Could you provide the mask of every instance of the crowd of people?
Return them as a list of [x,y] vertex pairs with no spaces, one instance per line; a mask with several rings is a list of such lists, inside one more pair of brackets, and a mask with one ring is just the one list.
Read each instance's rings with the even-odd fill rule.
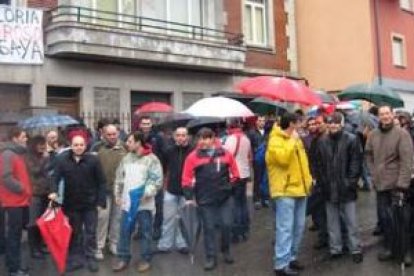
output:
[[[251,228],[247,190],[249,180],[253,182],[253,209],[269,208],[273,210],[275,224],[273,269],[277,275],[298,275],[305,267],[298,259],[307,216],[312,216],[313,229],[318,231],[317,251],[326,248],[334,260],[348,252],[356,264],[364,261],[359,234],[356,203],[359,190],[376,189],[378,224],[375,233],[384,235],[384,249],[378,257],[381,262],[395,258],[391,227],[387,227],[393,218],[389,211],[395,198],[410,200],[410,188],[414,152],[410,117],[395,114],[389,105],[370,110],[369,120],[361,120],[357,126],[348,120],[348,114],[337,112],[331,114],[306,117],[299,113],[285,113],[277,121],[259,115],[253,127],[247,127],[237,120],[228,121],[225,134],[204,126],[193,137],[186,127],[176,127],[170,136],[155,130],[150,117],[141,117],[137,131],[126,135],[113,120],[101,120],[94,138],[82,129],[72,129],[64,134],[51,130],[45,136],[35,135],[31,137],[22,129],[15,127],[9,131],[9,141],[0,145],[0,204],[0,253],[5,255],[9,276],[30,275],[21,265],[22,232],[27,229],[30,254],[33,259],[44,259],[48,253],[35,221],[51,206],[61,206],[73,230],[70,245],[66,271],[75,271],[86,266],[90,272],[99,272],[99,262],[110,254],[116,257],[112,267],[114,273],[127,269],[132,257],[131,243],[134,238],[139,241],[139,254],[138,273],[151,269],[151,256],[175,251],[187,255],[192,249],[178,220],[184,208],[195,208],[202,227],[204,246],[204,270],[214,270],[218,264],[218,255],[222,253],[225,264],[234,263],[231,244],[248,241]],[[407,249],[403,260],[406,265],[411,265],[411,258]]]

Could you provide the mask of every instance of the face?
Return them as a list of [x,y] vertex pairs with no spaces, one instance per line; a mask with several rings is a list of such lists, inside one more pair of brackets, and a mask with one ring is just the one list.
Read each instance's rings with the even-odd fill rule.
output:
[[263,129],[265,125],[265,117],[258,117],[256,123],[257,128],[259,129]]
[[103,135],[104,139],[111,145],[113,146],[117,143],[119,135],[119,132],[115,125],[109,125],[105,127],[104,126]]
[[199,146],[203,149],[205,149],[212,148],[214,143],[214,138],[206,137],[208,138],[201,137],[199,140]]
[[140,142],[136,142],[133,135],[130,135],[128,138],[126,143],[128,151],[130,152],[134,152],[139,154],[141,152],[142,148],[142,146]]
[[75,136],[72,140],[71,147],[74,154],[78,156],[82,155],[85,152],[86,148],[86,143],[84,138],[80,136]]
[[15,137],[12,139],[14,143],[15,143],[21,146],[26,147],[27,145],[27,139],[28,141],[27,133],[23,131],[22,131],[19,136]]
[[46,143],[42,144],[38,144],[36,147],[36,151],[40,154],[41,154],[45,153],[47,149],[46,144]]
[[383,107],[379,108],[378,113],[379,120],[382,125],[388,125],[393,124],[394,116],[394,115],[391,109],[390,108],[385,106],[386,107]]
[[58,137],[58,135],[56,131],[50,131],[47,135],[46,137],[48,145],[52,146],[57,141]]
[[342,125],[340,123],[330,122],[327,124],[329,132],[332,134],[334,134],[338,132],[342,129]]
[[312,134],[317,132],[319,127],[319,122],[318,122],[314,119],[310,119],[307,124],[307,128],[309,132],[310,133]]
[[150,132],[152,128],[152,124],[151,119],[142,119],[139,126],[141,130],[145,133],[149,133]]
[[186,128],[177,128],[175,132],[174,133],[174,141],[175,141],[177,145],[186,145],[188,142],[188,132]]

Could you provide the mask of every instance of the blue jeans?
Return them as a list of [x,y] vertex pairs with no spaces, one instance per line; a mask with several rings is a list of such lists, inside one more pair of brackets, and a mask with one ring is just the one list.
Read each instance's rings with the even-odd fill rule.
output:
[[247,202],[246,188],[247,182],[247,178],[240,180],[233,189],[234,193],[233,198],[234,196],[234,213],[233,236],[237,237],[248,234],[250,222],[249,213]]
[[[152,252],[151,248],[152,240],[152,229],[153,219],[152,212],[148,210],[143,210],[137,212],[137,221],[139,226],[139,230],[142,231],[139,236],[139,247],[140,251],[141,259],[145,261],[150,262],[152,257]],[[118,258],[128,263],[131,259],[131,238],[134,227],[124,227],[129,224],[125,223],[128,218],[127,211],[122,211],[121,220],[120,235],[118,243],[117,254]]]
[[370,189],[372,185],[372,180],[371,175],[366,161],[364,158],[362,169],[362,176],[363,188],[368,189]]
[[281,197],[274,200],[275,204],[276,226],[274,265],[274,269],[283,269],[288,266],[290,262],[297,259],[298,251],[301,244],[305,226],[306,210],[306,197],[298,197],[294,198],[286,197]]

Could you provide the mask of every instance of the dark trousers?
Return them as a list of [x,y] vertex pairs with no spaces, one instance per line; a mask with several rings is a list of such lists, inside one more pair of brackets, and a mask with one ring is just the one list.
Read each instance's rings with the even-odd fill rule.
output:
[[391,215],[389,210],[390,210],[392,203],[392,198],[391,191],[380,191],[382,192],[377,192],[377,205],[378,209],[379,223],[381,226],[383,231],[384,237],[384,245],[387,250],[391,250],[392,242],[392,219],[390,215]]
[[234,205],[234,215],[233,236],[237,237],[245,235],[249,232],[249,226],[250,222],[246,191],[247,179],[241,179],[235,186],[233,191]]
[[218,205],[201,205],[198,207],[203,229],[204,235],[204,240],[205,254],[207,259],[216,259],[217,255],[216,235],[216,231],[215,226],[218,221],[220,227],[221,233],[221,252],[226,253],[230,253],[231,232],[231,228],[233,219],[232,213],[233,207],[233,200],[231,196],[225,201]]
[[325,201],[324,201],[320,203],[320,204],[314,211],[312,214],[312,219],[315,224],[318,228],[318,235],[319,241],[323,243],[327,243],[328,241],[327,220],[326,209],[326,205]]
[[259,164],[255,162],[254,161],[253,168],[254,175],[253,190],[253,198],[254,202],[257,202],[262,200],[262,197],[260,189],[260,185],[264,172],[265,168]]
[[97,245],[96,233],[97,229],[97,209],[86,209],[84,210],[65,210],[66,214],[69,218],[69,222],[73,230],[70,244],[69,257],[70,260],[74,260],[77,258],[82,258],[82,254],[83,255],[90,259],[93,259],[96,251]]
[[21,247],[22,231],[24,226],[27,222],[28,215],[27,217],[28,207],[6,207],[4,209],[6,230],[6,243],[5,241],[6,249],[6,264],[10,272],[15,272],[19,270],[21,265]]
[[0,205],[0,254],[3,254],[5,251],[5,241],[6,243],[5,236],[5,228],[6,230],[5,222],[4,207],[3,209]]
[[40,234],[40,232],[36,224],[36,220],[44,213],[46,209],[48,204],[48,200],[47,196],[41,197],[37,196],[33,196],[31,204],[29,208],[29,216],[28,231],[28,235],[29,245],[32,252],[34,251],[38,251],[41,249],[42,243],[42,238]]
[[157,233],[161,234],[162,233],[163,215],[163,200],[164,194],[162,189],[158,191],[155,197],[155,202],[156,212],[154,218],[153,227],[154,233],[159,234]]

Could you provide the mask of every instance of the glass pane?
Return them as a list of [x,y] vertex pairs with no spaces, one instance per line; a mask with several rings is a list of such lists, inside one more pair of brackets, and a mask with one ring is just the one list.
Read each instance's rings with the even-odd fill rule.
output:
[[117,24],[116,19],[117,21],[117,14],[116,16],[117,10],[117,1],[111,0],[98,0],[100,1],[96,1],[97,5],[96,7],[97,11],[96,13],[96,17],[101,18],[96,22],[99,24],[112,26],[116,26]]
[[142,8],[140,16],[152,19],[143,19],[142,22],[143,25],[142,30],[149,32],[165,33],[166,28],[167,24],[163,22],[159,22],[159,20],[167,21],[166,0],[141,0],[141,8]]
[[256,7],[255,10],[255,28],[256,40],[255,42],[259,44],[265,44],[265,35],[264,16],[264,10],[261,8]]
[[125,28],[131,29],[135,29],[137,27],[135,23],[136,23],[136,17],[135,19],[136,11],[135,0],[119,0],[120,2],[120,6],[121,10],[120,11],[122,15],[120,19],[122,20],[122,26]]
[[248,5],[246,5],[245,8],[244,28],[244,30],[245,40],[248,42],[253,42],[253,32],[252,11],[252,7]]
[[201,16],[202,12],[201,8],[200,3],[202,0],[190,0],[191,8],[190,12],[191,16],[191,20],[190,24],[193,25],[200,26],[201,24]]
[[[189,24],[189,16],[188,11],[189,9],[188,4],[188,0],[174,0],[172,1],[170,0],[170,16],[169,21],[172,22],[176,23]],[[185,36],[189,36],[189,33],[192,29],[188,27],[175,24],[169,24],[169,29],[170,27],[169,33],[172,35]]]
[[404,65],[403,52],[404,51],[403,46],[403,42],[402,40],[398,38],[394,38],[393,41],[393,61],[394,65]]

